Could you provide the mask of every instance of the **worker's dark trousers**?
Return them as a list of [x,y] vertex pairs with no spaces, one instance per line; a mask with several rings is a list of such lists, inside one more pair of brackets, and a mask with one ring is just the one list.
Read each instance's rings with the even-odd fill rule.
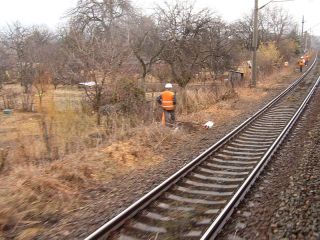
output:
[[303,66],[300,66],[300,72],[302,72]]
[[175,121],[175,111],[173,110],[164,110],[165,116],[166,125],[168,126],[172,125]]

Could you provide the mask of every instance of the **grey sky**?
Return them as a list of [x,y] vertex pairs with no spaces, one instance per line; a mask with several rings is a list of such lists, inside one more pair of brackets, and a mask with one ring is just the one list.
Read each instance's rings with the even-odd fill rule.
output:
[[[65,14],[67,10],[75,6],[77,0],[0,0],[0,27],[17,20],[26,25],[35,24],[44,24],[52,28],[56,27],[62,21],[61,17]],[[307,31],[311,27],[314,34],[320,35],[320,19],[319,15],[320,5],[320,0],[295,0],[294,2],[276,3],[271,3],[274,5],[276,4],[283,7],[292,15],[293,15],[295,20],[300,23],[303,15],[305,15],[305,28]],[[196,0],[196,5],[200,8],[207,7],[218,14],[227,21],[231,22],[242,16],[246,13],[250,13],[253,7],[254,0]],[[135,0],[134,3],[141,8],[151,9],[154,3],[161,3],[165,0]],[[268,2],[270,0],[259,0],[259,4],[260,6]]]

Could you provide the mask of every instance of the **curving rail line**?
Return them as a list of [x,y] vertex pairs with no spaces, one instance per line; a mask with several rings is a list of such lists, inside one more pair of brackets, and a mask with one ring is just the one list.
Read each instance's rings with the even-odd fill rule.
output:
[[119,239],[124,240],[147,239],[214,239],[264,167],[296,122],[310,99],[320,80],[313,76],[317,62],[317,57],[310,68],[298,79],[277,97],[238,127],[231,132],[161,184],[86,238],[86,240],[101,239]]

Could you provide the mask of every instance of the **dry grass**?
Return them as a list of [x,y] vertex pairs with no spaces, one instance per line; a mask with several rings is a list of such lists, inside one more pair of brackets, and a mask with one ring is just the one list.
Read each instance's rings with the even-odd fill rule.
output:
[[56,148],[57,154],[57,158],[73,152],[77,152],[88,147],[97,146],[101,143],[103,133],[103,129],[98,128],[95,123],[95,118],[84,113],[80,111],[76,111],[73,109],[67,109],[64,111],[57,111],[53,110],[46,115],[47,126],[51,126],[52,146]]
[[14,112],[12,116],[6,117],[2,119],[1,130],[0,148],[4,148],[9,150],[8,152],[7,161],[10,162],[11,167],[16,165],[23,164],[32,163],[31,160],[38,159],[40,156],[40,150],[43,148],[42,143],[39,139],[39,114],[29,113],[24,113]]
[[133,141],[137,141],[142,145],[157,152],[157,154],[159,154],[157,150],[161,149],[162,148],[171,148],[172,143],[178,142],[181,141],[188,139],[188,131],[181,129],[176,128],[172,130],[173,129],[167,128],[163,128],[160,123],[153,123],[153,124],[146,126],[141,126],[136,128],[132,133],[132,134],[131,138],[135,140]]
[[300,75],[298,74],[300,73],[295,72],[295,66],[290,66],[292,67],[285,67],[270,74],[263,76],[261,76],[261,78],[258,83],[258,89],[261,88],[265,89],[266,90],[277,88],[279,85],[279,84],[287,82],[289,77],[292,80]]
[[216,94],[209,89],[201,89],[203,88],[196,90],[187,90],[187,89],[180,91],[177,97],[178,106],[177,107],[177,112],[181,114],[186,114],[204,109],[208,107],[216,102],[218,98]]
[[62,159],[38,166],[32,165],[20,167],[16,167],[11,171],[9,175],[1,177],[2,187],[0,190],[0,229],[7,232],[17,232],[22,229],[30,229],[20,233],[20,237],[25,234],[37,233],[43,221],[53,221],[57,219],[80,206],[87,199],[80,193],[84,190],[100,184],[104,183],[138,168],[141,169],[147,168],[159,163],[163,160],[161,156],[157,156],[152,149],[146,147],[135,141],[130,141],[118,142],[110,145],[102,146],[97,149],[88,149],[84,152],[69,155]]
[[[246,111],[249,106],[255,103],[268,96],[269,92],[277,88],[282,84],[287,82],[289,74],[292,80],[298,75],[292,74],[294,70],[291,68],[284,68],[279,71],[261,79],[260,80],[256,88],[240,87],[235,89],[236,93],[232,94],[226,98],[222,97],[227,95],[220,95],[220,97],[215,99],[215,104],[209,104],[209,106],[199,111],[194,112],[180,116],[178,120],[192,122],[198,125],[201,125],[210,120],[214,122],[216,126],[223,125],[231,119],[234,119],[245,111]],[[209,99],[204,94],[204,100]],[[203,97],[200,94],[199,97]]]
[[[0,145],[8,147],[10,151],[8,155],[3,154],[7,148],[1,150],[1,160],[4,164],[4,174],[0,175],[1,186],[0,191],[0,229],[6,234],[13,234],[16,239],[31,239],[45,229],[42,223],[46,221],[53,222],[85,202],[87,198],[80,193],[87,189],[112,180],[115,176],[120,176],[138,168],[147,168],[159,163],[164,159],[154,154],[153,149],[143,145],[147,141],[142,141],[142,134],[138,134],[133,130],[126,133],[127,126],[118,127],[115,136],[109,140],[115,143],[107,145],[102,145],[102,135],[104,130],[96,127],[94,116],[89,116],[76,109],[72,108],[72,103],[68,104],[68,97],[63,105],[58,108],[55,103],[55,95],[46,93],[40,113],[26,113],[16,112],[11,116],[4,118],[0,131],[6,135],[0,140]],[[52,152],[59,161],[48,161],[46,157],[48,153],[45,145],[43,123],[44,121],[49,138],[49,142],[52,148]],[[154,128],[155,132],[150,134],[150,138],[160,133],[160,128]],[[137,138],[122,141],[119,139],[127,139],[128,133]],[[60,96],[58,101],[62,101]]]
[[225,101],[221,101],[210,107],[204,110],[199,111],[191,114],[179,117],[179,121],[180,120],[184,122],[191,122],[197,125],[202,125],[208,121],[213,121],[216,127],[224,124],[242,113],[244,109],[243,110],[235,108],[234,106],[235,100],[227,100]]
[[74,197],[76,193],[73,189],[57,179],[47,174],[40,168],[33,166],[28,167],[16,167],[10,175],[1,178],[2,185],[0,197],[0,229],[15,233],[16,227],[33,227],[44,221],[48,220],[53,217],[53,219],[70,207],[75,205],[75,198]]

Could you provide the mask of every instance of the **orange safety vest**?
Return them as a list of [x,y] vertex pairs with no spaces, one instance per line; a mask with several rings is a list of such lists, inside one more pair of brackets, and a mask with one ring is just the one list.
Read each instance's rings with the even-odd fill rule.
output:
[[304,66],[305,63],[303,59],[300,59],[299,62],[299,66]]
[[174,93],[170,91],[166,90],[167,91],[163,91],[161,95],[162,103],[162,108],[165,110],[174,110],[175,106],[174,105]]

